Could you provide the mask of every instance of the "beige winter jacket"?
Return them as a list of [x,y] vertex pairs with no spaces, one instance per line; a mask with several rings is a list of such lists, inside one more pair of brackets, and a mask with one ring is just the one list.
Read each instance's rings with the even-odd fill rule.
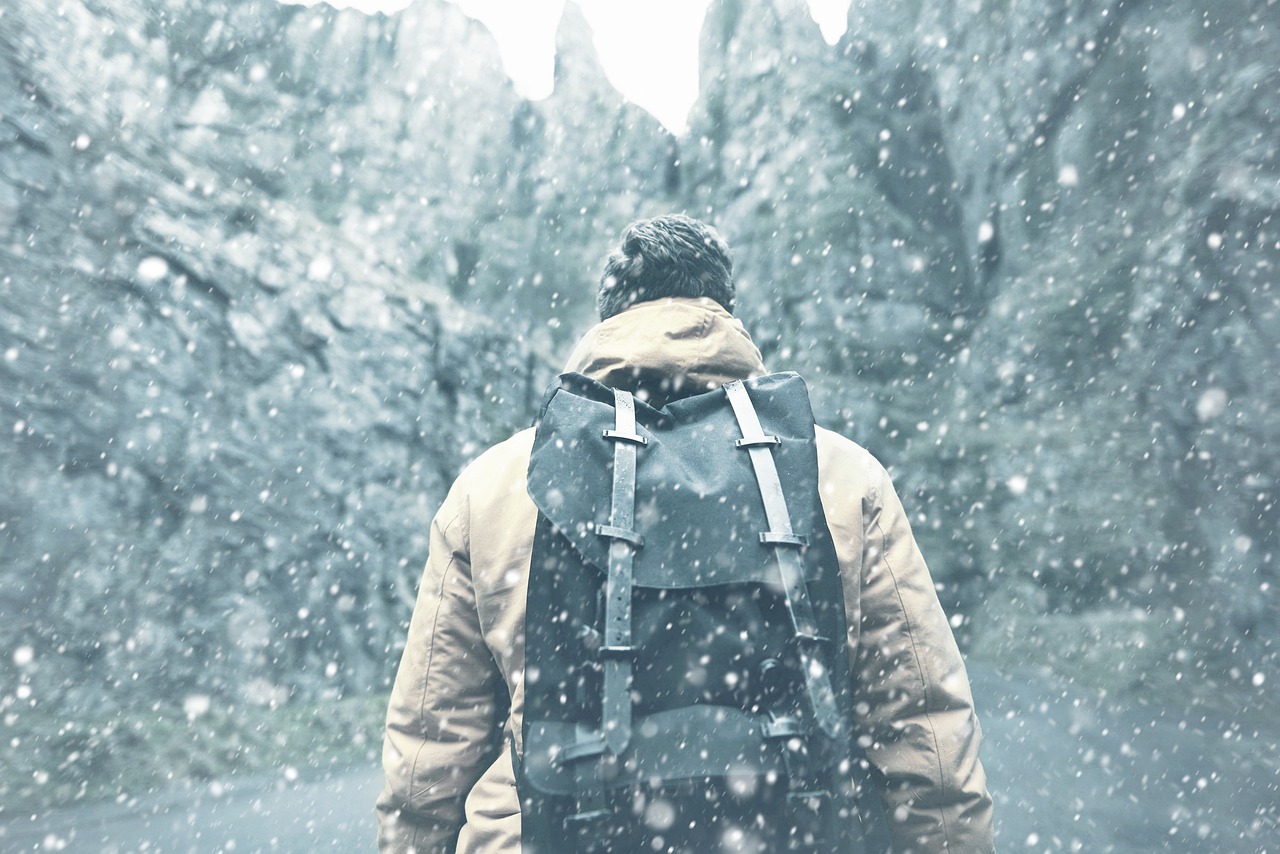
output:
[[[521,734],[524,607],[536,510],[526,491],[526,473],[534,432],[528,429],[485,452],[461,473],[432,524],[429,556],[388,710],[383,759],[387,782],[377,804],[380,848],[385,851],[447,852],[476,852],[514,854],[520,850],[520,818],[509,751],[494,751],[499,726],[518,740]],[[980,735],[966,672],[904,511],[882,466],[865,449],[835,433],[817,430],[821,497],[842,570],[857,713],[868,755],[888,781],[882,794],[896,852],[992,852],[991,804],[978,754]],[[592,328],[573,354],[567,367],[612,386],[634,387],[637,375],[672,377],[685,395],[764,372],[760,354],[739,322],[709,299],[644,302]],[[497,691],[513,698],[506,722],[494,722]]]

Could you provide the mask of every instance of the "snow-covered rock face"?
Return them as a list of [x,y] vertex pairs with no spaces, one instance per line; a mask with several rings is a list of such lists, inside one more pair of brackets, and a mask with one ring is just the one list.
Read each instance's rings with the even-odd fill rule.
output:
[[1273,60],[1280,6],[1228,10],[1204,1],[1159,5],[1118,2],[851,4],[849,31],[837,49],[822,50],[800,3],[775,0],[715,2],[704,30],[702,102],[691,123],[696,149],[684,151],[692,198],[713,211],[735,250],[741,312],[773,367],[793,367],[812,377],[819,409],[895,467],[935,575],[963,613],[958,633],[997,657],[1012,648],[998,627],[1003,617],[1133,608],[1190,615],[1177,634],[1209,659],[1229,650],[1248,650],[1228,680],[1247,688],[1253,673],[1275,668],[1277,481],[1280,295],[1273,272],[1280,261],[1280,156],[1274,143],[1280,79]]
[[550,368],[497,322],[460,304],[434,266],[455,232],[469,237],[493,187],[476,195],[472,176],[507,180],[479,157],[498,157],[517,107],[486,33],[446,4],[426,4],[395,20],[261,3],[23,3],[0,13],[0,348],[3,494],[0,498],[0,645],[5,685],[23,684],[38,708],[115,709],[213,696],[216,706],[279,697],[247,686],[276,685],[286,697],[384,686],[425,549],[430,514],[460,465],[493,437],[524,424]]
[[[849,35],[828,48],[798,0],[718,0],[704,28],[702,97],[680,141],[608,86],[576,10],[561,23],[556,94],[532,104],[513,93],[488,33],[441,0],[424,0],[391,18],[249,0],[17,0],[0,10],[0,431],[0,687],[3,709],[169,704],[256,702],[382,687],[392,672],[432,510],[462,461],[527,419],[553,364],[589,321],[599,260],[628,219],[678,208],[714,220],[734,246],[741,312],[773,367],[807,374],[822,418],[891,462],[959,634],[992,656],[1035,649],[1036,618],[1090,612],[1140,608],[1177,629],[1152,631],[1141,662],[1251,686],[1274,668],[1280,367],[1277,363],[1280,168],[1275,141],[1280,4],[1077,2],[852,3]],[[1133,668],[1110,669],[1127,686]]]
[[[580,19],[567,18],[559,35],[564,57],[557,94],[533,105],[515,96],[488,32],[442,0],[427,0],[392,18],[254,2],[21,0],[0,10],[0,417],[6,439],[0,445],[0,658],[0,706],[25,726],[62,726],[46,709],[73,709],[87,728],[131,708],[198,718],[183,698],[207,697],[212,710],[376,692],[389,686],[426,549],[430,517],[460,466],[491,442],[528,423],[561,347],[591,320],[595,264],[650,187],[664,186],[672,145],[656,121],[624,103],[605,80]],[[54,739],[6,740],[10,782],[59,766]],[[79,791],[81,769],[68,765],[41,797]]]

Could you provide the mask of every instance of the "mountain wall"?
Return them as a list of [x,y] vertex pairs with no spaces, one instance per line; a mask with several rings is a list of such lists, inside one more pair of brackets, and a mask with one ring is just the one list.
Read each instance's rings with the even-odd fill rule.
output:
[[1278,4],[1090,2],[851,4],[848,35],[827,50],[800,0],[714,3],[703,35],[702,100],[693,118],[685,185],[689,205],[711,212],[736,246],[743,314],[773,364],[794,367],[815,379],[825,417],[891,463],[960,634],[977,656],[1026,656],[1114,685],[1140,685],[1189,676],[1212,692],[1227,682],[1249,691],[1275,672],[1277,482],[1275,413],[1280,402],[1280,325],[1277,124],[1280,71],[1274,62]]

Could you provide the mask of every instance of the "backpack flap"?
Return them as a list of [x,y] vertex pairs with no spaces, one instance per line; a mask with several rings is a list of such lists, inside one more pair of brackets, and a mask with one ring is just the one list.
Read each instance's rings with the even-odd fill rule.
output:
[[[641,531],[672,531],[668,536],[646,534],[645,544],[634,556],[633,578],[635,586],[662,589],[696,588],[731,583],[777,583],[777,572],[770,549],[758,537],[766,525],[749,455],[733,447],[740,430],[722,388],[671,402],[659,410],[635,400],[637,432],[646,439],[637,486],[635,517]],[[596,532],[609,521],[614,444],[601,438],[615,423],[612,389],[572,372],[559,377],[544,405],[528,471],[528,491],[538,508],[568,540],[584,562],[604,572],[608,565],[609,540]],[[818,481],[813,418],[805,383],[796,373],[777,373],[746,382],[747,388],[780,443],[771,448],[779,470],[785,472],[788,484],[814,484]],[[793,520],[823,520],[816,488],[791,489],[786,496]],[[806,578],[825,570],[821,563],[806,561]],[[797,531],[802,535],[825,535],[821,532]]]

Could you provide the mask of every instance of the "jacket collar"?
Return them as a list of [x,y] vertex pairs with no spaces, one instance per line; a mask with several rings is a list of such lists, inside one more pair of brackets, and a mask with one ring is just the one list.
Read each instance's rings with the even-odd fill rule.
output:
[[761,355],[742,323],[710,298],[671,298],[642,302],[596,325],[584,335],[567,362],[566,370],[578,372],[611,387],[628,389],[657,407],[667,400],[697,394],[734,380],[766,374]]

